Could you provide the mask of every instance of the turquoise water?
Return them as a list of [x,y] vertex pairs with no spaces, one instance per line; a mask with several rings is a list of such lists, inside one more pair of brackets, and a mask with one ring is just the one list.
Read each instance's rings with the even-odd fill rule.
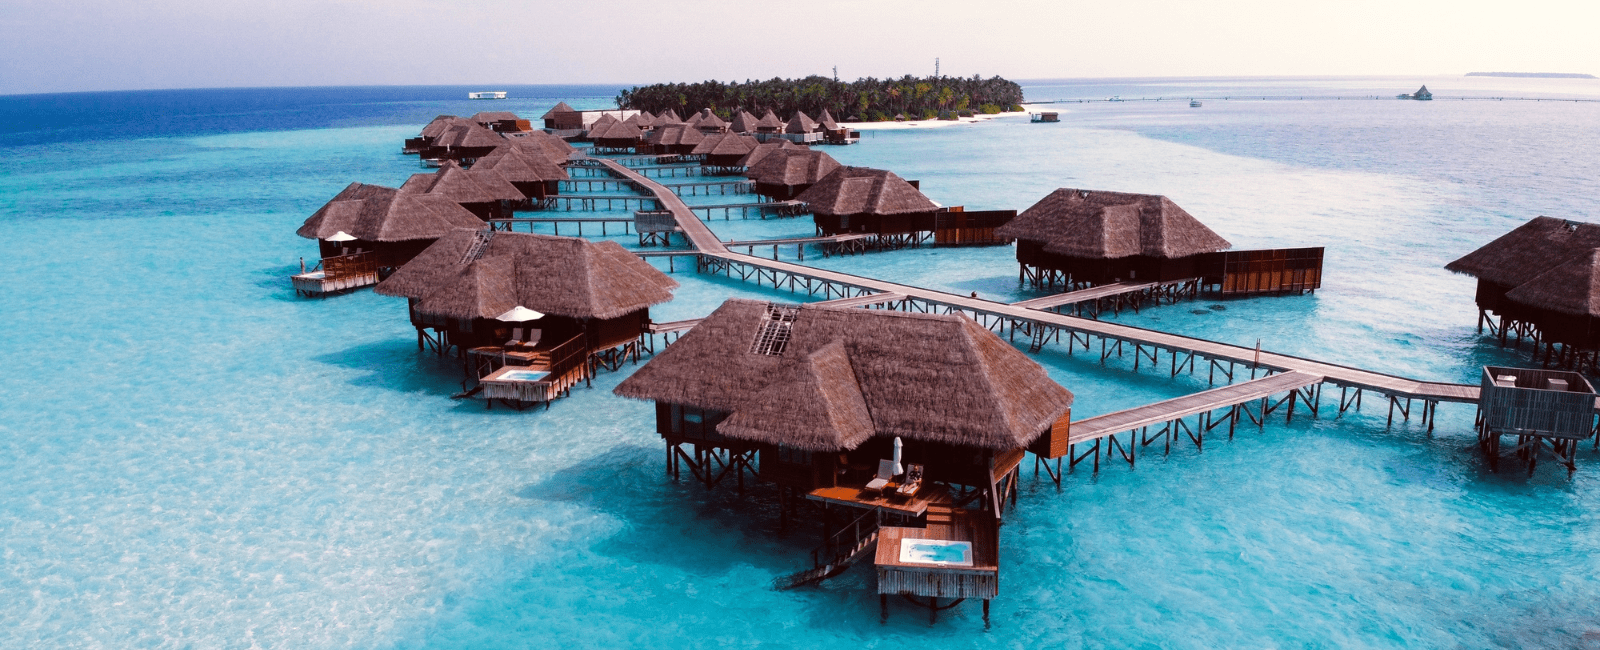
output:
[[[1567,647],[1600,645],[1600,452],[1581,450],[1574,479],[1547,464],[1533,477],[1489,473],[1472,444],[1470,408],[1444,405],[1433,437],[1414,421],[1386,428],[1381,400],[1367,399],[1365,411],[1242,430],[1234,440],[1069,476],[1061,489],[1027,475],[1018,508],[1001,532],[1001,594],[986,632],[976,602],[942,613],[937,624],[903,602],[880,624],[871,571],[861,567],[816,589],[772,592],[771,578],[802,567],[818,531],[780,532],[771,491],[710,490],[665,479],[650,406],[609,395],[631,366],[542,410],[518,412],[448,399],[461,383],[460,363],[418,353],[402,302],[365,291],[323,300],[296,299],[286,278],[315,247],[291,233],[305,217],[352,180],[396,186],[420,167],[397,148],[422,122],[329,127],[182,133],[155,138],[59,139],[8,147],[0,161],[0,231],[10,257],[0,295],[9,323],[0,389],[0,647],[879,647]],[[945,205],[1022,209],[1058,185],[1167,194],[1239,247],[1327,245],[1327,283],[1315,296],[1182,303],[1118,317],[1126,323],[1437,380],[1472,381],[1480,364],[1522,362],[1476,334],[1471,279],[1447,274],[1441,265],[1537,213],[1594,221],[1600,106],[1566,102],[1209,102],[1200,110],[1180,104],[1067,104],[1061,125],[1034,125],[1018,119],[935,130],[873,132],[856,147],[828,149],[844,162],[890,167]],[[1010,248],[912,250],[824,259],[808,251],[806,263],[999,300],[1023,299]],[[1051,347],[1035,358],[1076,395],[1079,418],[1203,389],[1205,372],[1174,378]],[[795,300],[790,293],[679,271],[677,298],[653,312],[657,321],[704,316],[729,296]],[[725,240],[809,235],[809,220],[739,220],[711,223]],[[1127,88],[1030,86],[1030,97],[1133,95]],[[1306,87],[1405,92],[1416,82],[1305,82]],[[465,101],[407,104],[418,114],[479,110]],[[1545,82],[1550,95],[1600,92]],[[554,99],[515,108],[536,115]]]

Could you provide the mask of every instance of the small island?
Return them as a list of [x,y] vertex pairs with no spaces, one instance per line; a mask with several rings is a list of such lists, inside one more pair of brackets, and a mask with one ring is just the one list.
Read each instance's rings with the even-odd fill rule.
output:
[[916,119],[947,119],[1022,110],[1023,93],[1020,85],[997,76],[985,80],[977,75],[968,78],[941,76],[918,78],[907,75],[898,79],[863,78],[850,83],[815,75],[799,79],[774,78],[766,81],[727,82],[709,81],[694,84],[668,83],[641,86],[620,92],[615,101],[620,109],[644,110],[659,114],[670,109],[681,114],[707,107],[722,120],[732,120],[742,110],[758,115],[769,109],[781,116],[799,113],[815,116],[827,111],[847,122]]
[[1584,79],[1596,79],[1595,75],[1579,73],[1522,72],[1471,72],[1464,75],[1470,77],[1474,76],[1491,77],[1532,78],[1561,78]]

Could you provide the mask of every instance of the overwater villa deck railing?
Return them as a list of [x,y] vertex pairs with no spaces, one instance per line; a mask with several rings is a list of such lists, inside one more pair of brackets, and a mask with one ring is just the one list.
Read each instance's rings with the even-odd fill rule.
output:
[[779,577],[774,580],[774,589],[785,590],[816,583],[839,574],[848,569],[860,560],[866,557],[877,540],[879,529],[884,522],[884,511],[880,508],[871,508],[827,537],[823,544],[810,551],[811,568]]
[[360,252],[324,258],[311,268],[291,277],[292,284],[297,294],[309,296],[324,295],[340,291],[373,285],[378,282],[379,257],[374,252]]

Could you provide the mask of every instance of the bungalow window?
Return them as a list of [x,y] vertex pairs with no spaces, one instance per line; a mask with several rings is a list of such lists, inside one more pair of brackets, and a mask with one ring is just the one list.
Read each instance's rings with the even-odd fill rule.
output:
[[668,426],[670,434],[686,437],[703,439],[716,434],[716,426],[726,417],[726,413],[673,404],[669,406],[668,421]]

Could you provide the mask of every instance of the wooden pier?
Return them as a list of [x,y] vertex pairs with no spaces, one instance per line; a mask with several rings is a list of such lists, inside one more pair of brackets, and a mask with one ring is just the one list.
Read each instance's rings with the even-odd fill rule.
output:
[[[715,181],[665,184],[664,186],[680,196],[689,195],[693,196],[702,195],[741,195],[751,193],[754,187],[754,182],[749,180],[737,180],[735,181]],[[713,192],[713,187],[719,191]]]
[[[1058,485],[1062,478],[1061,458],[1067,458],[1069,470],[1092,455],[1094,470],[1098,471],[1103,446],[1108,460],[1114,451],[1132,467],[1137,459],[1137,449],[1159,441],[1164,443],[1166,453],[1170,453],[1172,441],[1181,433],[1199,448],[1203,448],[1205,434],[1226,424],[1230,440],[1240,420],[1246,417],[1259,428],[1273,412],[1286,407],[1286,421],[1292,419],[1296,404],[1302,404],[1315,418],[1320,408],[1320,386],[1326,377],[1305,372],[1292,371],[1259,378],[1073,422],[1065,440],[1053,438],[1029,448],[1035,455],[1035,473],[1041,466]],[[1079,454],[1076,447],[1085,444],[1091,447]],[[1045,460],[1057,460],[1053,470]],[[1185,418],[1196,416],[1192,426]],[[1124,442],[1119,436],[1125,432],[1128,439]],[[1284,395],[1275,401],[1271,398],[1279,393]],[[1150,431],[1151,426],[1159,427],[1153,435]]]
[[738,210],[741,214],[741,219],[748,219],[752,210],[760,218],[765,220],[768,216],[785,217],[798,216],[807,213],[807,207],[799,201],[788,200],[786,201],[771,201],[700,206],[688,206],[689,211],[705,211],[705,220],[711,220],[713,211],[722,210],[724,214],[724,220],[731,220],[731,211]]
[[1051,311],[1071,306],[1076,316],[1096,319],[1107,309],[1118,315],[1123,307],[1132,308],[1136,313],[1148,300],[1159,306],[1163,298],[1171,302],[1197,295],[1200,287],[1199,277],[1165,282],[1148,282],[1144,283],[1129,281],[1110,283],[1079,290],[1012,303],[1025,308]]
[[601,225],[602,236],[607,236],[606,224],[624,224],[624,234],[631,234],[631,227],[636,221],[631,218],[577,217],[542,217],[540,218],[505,218],[488,220],[491,229],[502,231],[514,231],[515,224],[528,224],[529,228],[528,232],[533,232],[533,224],[546,223],[554,225],[554,234],[560,237],[559,225],[564,223],[577,225],[577,236],[583,236],[582,225],[586,223],[597,223]]
[[792,245],[796,247],[798,260],[804,261],[804,246],[809,245],[820,245],[826,258],[833,255],[854,254],[865,252],[872,236],[863,234],[846,234],[843,235],[763,240],[735,241],[725,242],[725,246],[731,249],[743,247],[747,249],[747,254],[752,254],[755,247],[772,246],[772,258],[777,260],[779,247]]
[[1478,403],[1479,386],[1423,381],[1257,349],[991,301],[733,252],[674,194],[658,183],[612,161],[596,161],[620,176],[633,180],[656,196],[664,209],[672,211],[689,242],[698,252],[697,272],[721,274],[825,299],[851,298],[874,294],[906,295],[901,308],[915,311],[965,314],[992,330],[1015,337],[1019,332],[1036,340],[1035,349],[1047,342],[1065,343],[1069,354],[1078,349],[1088,350],[1098,341],[1102,361],[1133,351],[1137,368],[1145,360],[1155,364],[1161,354],[1169,355],[1172,374],[1195,371],[1197,361],[1206,361],[1212,384],[1220,377],[1231,383],[1240,368],[1278,373],[1301,372],[1341,388],[1339,413],[1360,406],[1363,393],[1372,391],[1388,398],[1391,422],[1396,411],[1409,421],[1414,401],[1420,401],[1422,421],[1431,427],[1438,403]]

